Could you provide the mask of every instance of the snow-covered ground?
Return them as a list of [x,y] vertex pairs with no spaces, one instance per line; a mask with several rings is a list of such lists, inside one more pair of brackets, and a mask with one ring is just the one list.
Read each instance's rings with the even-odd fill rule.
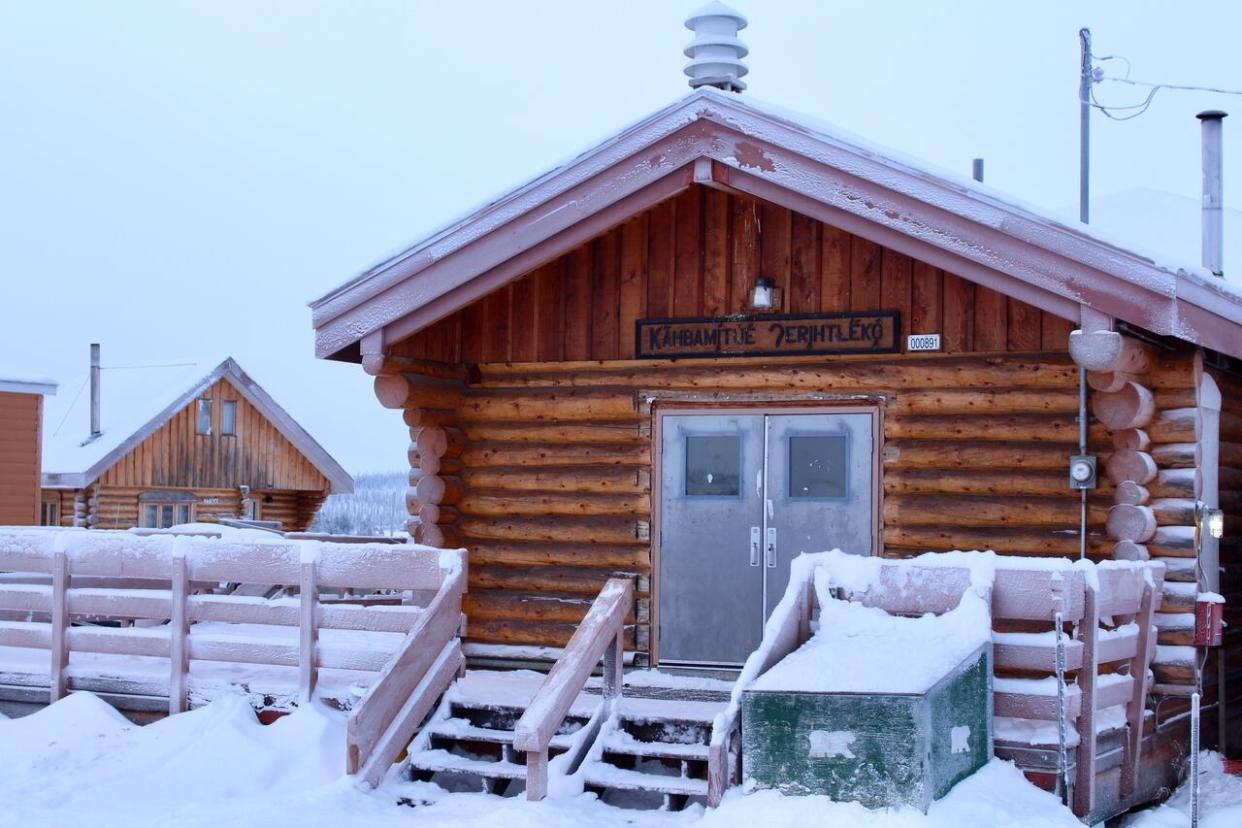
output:
[[[852,828],[895,828],[907,826],[1076,826],[1080,824],[1051,796],[1029,785],[1012,766],[995,760],[934,805],[927,816],[912,810],[874,811],[817,797],[784,797],[772,792],[732,792],[719,810],[690,809],[679,813],[622,810],[605,805],[589,794],[538,803],[477,793],[447,793],[434,784],[390,780],[376,792],[362,792],[342,774],[344,715],[325,708],[305,708],[264,728],[243,698],[231,698],[143,727],[134,726],[93,694],[77,693],[24,719],[0,720],[0,825],[39,828],[58,826],[260,826],[264,828],[368,825],[534,828],[701,825],[705,828],[747,828],[793,824],[848,825]],[[413,807],[396,804],[401,797],[417,804]]]
[[[1200,828],[1237,828],[1242,825],[1242,777],[1227,775],[1223,769],[1223,763],[1219,754],[1205,752],[1200,755]],[[1125,828],[1183,828],[1189,824],[1190,800],[1190,786],[1186,782],[1165,803],[1129,817],[1122,823]]]

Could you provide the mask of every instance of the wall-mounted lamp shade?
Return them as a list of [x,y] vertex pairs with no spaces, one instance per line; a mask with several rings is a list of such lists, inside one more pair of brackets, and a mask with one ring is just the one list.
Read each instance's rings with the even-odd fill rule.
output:
[[1203,511],[1203,530],[1212,538],[1219,539],[1223,537],[1224,521],[1224,515],[1223,510],[1216,508],[1205,508]]
[[775,283],[772,278],[765,276],[759,276],[756,279],[753,291],[752,300],[752,307],[756,309],[771,309],[774,305],[774,293]]

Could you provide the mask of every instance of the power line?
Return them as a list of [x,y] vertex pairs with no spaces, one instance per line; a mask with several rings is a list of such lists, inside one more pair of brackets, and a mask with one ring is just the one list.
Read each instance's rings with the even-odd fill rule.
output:
[[[1087,57],[1090,64],[1087,91],[1082,102],[1099,111],[1112,120],[1123,121],[1135,118],[1145,113],[1151,106],[1158,92],[1165,89],[1176,91],[1191,91],[1233,95],[1242,95],[1242,90],[1183,84],[1156,83],[1132,79],[1130,76],[1131,64],[1128,58],[1120,55],[1098,56],[1088,53]],[[1141,101],[1136,103],[1111,105],[1102,103],[1096,95],[1095,86],[1107,81],[1150,89]],[[1094,65],[1095,62],[1102,63],[1115,60],[1125,64],[1124,76],[1105,75],[1103,69]]]

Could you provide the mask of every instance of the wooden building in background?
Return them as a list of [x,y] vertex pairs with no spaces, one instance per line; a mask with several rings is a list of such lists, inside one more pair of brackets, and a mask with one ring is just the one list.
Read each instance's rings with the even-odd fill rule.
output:
[[0,525],[37,525],[40,520],[41,428],[44,396],[55,395],[57,385],[49,380],[18,377],[0,372]]
[[[411,437],[408,506],[417,540],[469,549],[468,635],[473,655],[524,657],[565,644],[606,578],[625,572],[637,586],[627,644],[635,663],[668,666],[736,666],[754,644],[794,554],[827,549],[899,557],[929,551],[989,549],[1003,555],[1159,559],[1167,564],[1153,694],[1178,699],[1227,676],[1230,688],[1242,688],[1242,554],[1237,544],[1242,505],[1242,290],[1196,267],[1177,268],[1012,201],[988,188],[911,162],[745,97],[705,87],[346,283],[312,305],[319,357],[360,362],[383,405],[404,410]],[[1198,592],[1224,591],[1233,620],[1205,671],[1189,625]],[[1099,479],[1084,497],[1071,483],[1071,457],[1094,457]],[[1200,528],[1203,513],[1224,509],[1226,534],[1220,545]]]
[[285,531],[304,531],[329,493],[352,491],[352,479],[335,460],[229,357],[220,361],[136,367],[92,367],[92,376],[73,385],[73,394],[62,394],[62,406],[49,408],[44,423],[44,470],[42,476],[42,524],[104,529],[167,526],[191,522],[214,522],[228,518],[275,522]]

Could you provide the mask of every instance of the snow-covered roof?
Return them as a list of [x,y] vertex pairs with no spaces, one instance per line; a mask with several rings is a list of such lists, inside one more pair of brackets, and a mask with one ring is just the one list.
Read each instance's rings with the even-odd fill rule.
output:
[[103,367],[100,385],[100,436],[90,440],[90,403],[89,378],[84,376],[65,384],[65,392],[45,405],[43,436],[43,486],[80,488],[89,484],[218,380],[227,379],[268,421],[330,481],[333,492],[352,492],[352,477],[229,356],[215,359],[124,367]]
[[0,365],[0,392],[39,394],[46,395],[55,395],[58,385],[54,379],[25,374],[17,370],[11,370],[6,366]]
[[630,126],[526,184],[499,197],[382,262],[311,303],[318,356],[348,358],[408,336],[646,208],[698,183],[786,206],[1069,319],[1078,319],[1085,310],[1242,357],[1242,288],[1212,276],[1181,251],[1150,250],[1101,226],[1087,226],[1022,202],[993,188],[870,143],[835,126],[742,96],[704,87]]

